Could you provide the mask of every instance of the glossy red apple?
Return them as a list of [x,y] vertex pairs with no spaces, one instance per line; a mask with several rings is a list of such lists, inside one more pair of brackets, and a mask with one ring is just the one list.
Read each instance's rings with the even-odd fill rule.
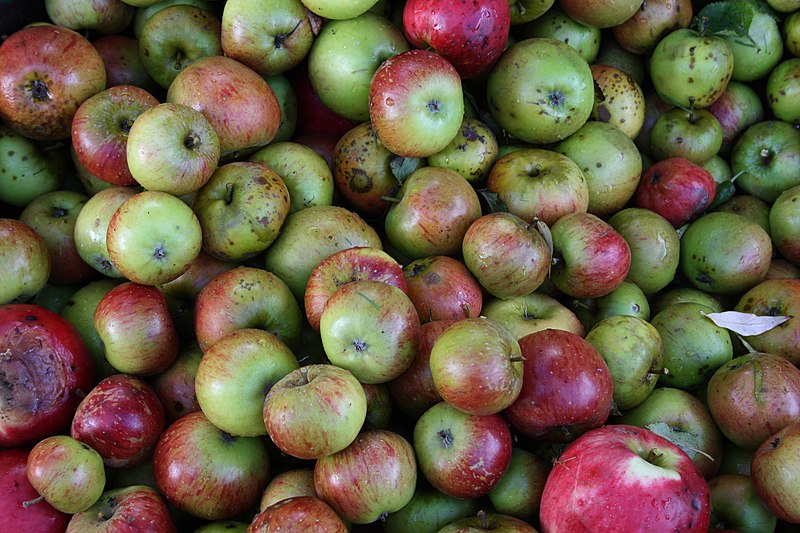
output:
[[684,158],[676,157],[658,161],[644,171],[633,199],[636,207],[649,209],[665,217],[676,229],[699,216],[712,202],[716,193],[716,184],[712,175],[702,167]]
[[279,501],[268,507],[256,516],[248,528],[249,533],[267,533],[281,531],[297,530],[309,533],[346,533],[348,529],[345,524],[335,511],[321,499],[313,496],[296,496]]
[[481,314],[483,303],[483,289],[481,285],[462,260],[450,256],[434,255],[414,260],[406,264],[402,271],[408,287],[408,294],[417,311],[421,321],[425,322],[476,317]]
[[31,533],[63,533],[70,519],[70,515],[60,512],[44,500],[31,504],[40,496],[27,479],[26,470],[26,464],[29,453],[28,448],[8,448],[0,451],[0,514],[6,522]]

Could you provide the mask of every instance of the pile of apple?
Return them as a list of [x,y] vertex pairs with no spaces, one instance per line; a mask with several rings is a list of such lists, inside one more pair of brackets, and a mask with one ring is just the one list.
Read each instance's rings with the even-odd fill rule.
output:
[[27,532],[319,531],[454,532],[794,532],[800,518],[800,0],[603,0],[44,0],[45,18],[6,32],[0,45],[0,488],[0,530]]

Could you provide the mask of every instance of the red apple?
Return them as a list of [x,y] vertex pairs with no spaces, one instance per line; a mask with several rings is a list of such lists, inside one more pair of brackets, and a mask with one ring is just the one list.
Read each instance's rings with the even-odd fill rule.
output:
[[170,510],[162,496],[155,489],[142,485],[133,485],[105,491],[96,503],[85,511],[72,516],[65,533],[176,533],[177,529]]
[[69,515],[61,512],[45,501],[41,500],[35,503],[25,503],[36,501],[39,495],[27,479],[26,466],[29,450],[22,448],[8,448],[0,451],[0,509],[0,514],[5,522],[30,533],[63,533],[70,519]]
[[766,439],[756,450],[752,459],[751,476],[756,492],[761,500],[773,514],[782,520],[792,524],[800,524],[800,494],[797,490],[797,483],[800,476],[800,422],[795,422],[786,426]]
[[716,193],[716,184],[712,175],[704,168],[684,158],[674,157],[658,161],[646,169],[643,173],[633,199],[636,207],[649,209],[663,216],[676,228],[680,227],[700,215],[712,202]]
[[169,367],[149,380],[149,384],[157,395],[163,406],[166,424],[170,424],[179,418],[193,412],[201,410],[195,394],[195,378],[200,360],[203,354],[195,342],[183,346],[175,360]]
[[313,466],[305,466],[294,468],[278,473],[272,478],[264,490],[259,505],[259,510],[263,511],[272,505],[284,499],[299,496],[312,496],[316,497],[316,492],[314,486],[314,470]]
[[346,533],[348,529],[343,521],[331,507],[321,499],[313,496],[296,496],[279,501],[268,507],[256,516],[248,528],[248,533],[265,533],[294,530],[310,533]]
[[409,297],[413,303],[421,320],[425,322],[445,320],[454,320],[481,315],[483,303],[483,290],[479,282],[462,261],[451,256],[436,255],[416,259],[406,264],[402,270],[407,284]]

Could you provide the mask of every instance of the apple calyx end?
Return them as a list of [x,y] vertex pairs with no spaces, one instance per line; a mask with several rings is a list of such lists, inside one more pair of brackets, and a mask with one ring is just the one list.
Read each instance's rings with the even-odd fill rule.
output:
[[444,448],[450,448],[453,444],[454,439],[452,433],[449,429],[443,429],[437,432],[437,436],[439,437]]

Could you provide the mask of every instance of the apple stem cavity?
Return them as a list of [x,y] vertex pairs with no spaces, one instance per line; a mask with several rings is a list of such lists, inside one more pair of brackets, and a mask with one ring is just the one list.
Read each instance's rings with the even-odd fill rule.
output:
[[276,35],[274,41],[274,48],[278,49],[282,48],[285,41],[287,39],[298,29],[301,24],[302,19],[298,19],[298,20],[294,28],[288,32]]
[[233,191],[234,187],[232,182],[228,181],[225,185],[225,203],[226,205],[230,205],[232,203],[233,199]]
[[772,151],[768,148],[762,148],[759,154],[761,161],[764,165],[768,165],[772,160],[774,155]]
[[40,495],[40,496],[36,498],[31,500],[27,500],[22,503],[23,508],[27,509],[28,508],[43,501],[44,500],[43,496]]
[[56,206],[52,208],[52,213],[53,217],[57,218],[61,218],[67,215],[68,214],[68,210],[64,208]]

